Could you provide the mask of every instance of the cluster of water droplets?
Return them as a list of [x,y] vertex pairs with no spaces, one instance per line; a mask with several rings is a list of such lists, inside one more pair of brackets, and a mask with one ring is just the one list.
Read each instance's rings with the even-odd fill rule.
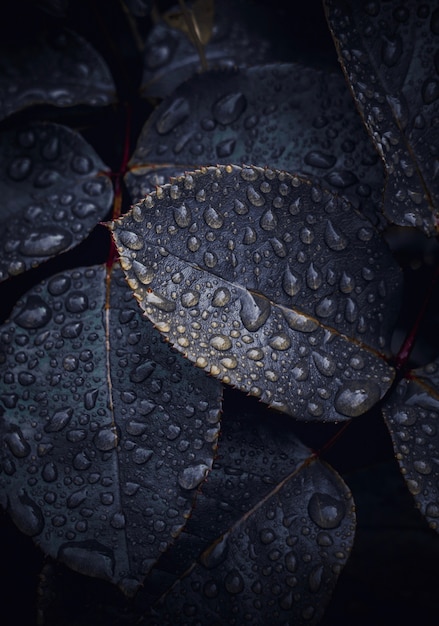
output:
[[[159,179],[170,173],[169,163],[174,164],[174,175],[180,174],[189,164],[250,163],[305,173],[322,179],[325,185],[345,194],[357,206],[361,207],[376,220],[375,211],[381,208],[383,169],[358,116],[343,77],[295,65],[279,64],[238,70],[224,74],[216,72],[195,77],[181,86],[159,106],[145,125],[130,163],[133,168],[126,179],[133,198],[137,201],[147,192],[153,190]],[[290,142],[285,137],[295,137]]]
[[[208,620],[234,624],[265,624],[271,620],[314,624],[319,620],[340,572],[348,557],[353,541],[355,520],[349,492],[333,473],[318,462],[301,465],[310,452],[285,431],[281,442],[281,429],[272,429],[251,416],[251,422],[258,428],[257,433],[244,422],[225,423],[219,449],[219,458],[198,502],[204,516],[197,519],[197,508],[187,526],[188,542],[192,536],[194,548],[198,546],[200,536],[208,540],[208,546],[185,576],[173,585],[154,609],[159,611],[161,623],[173,623],[177,614],[182,624],[204,623]],[[219,515],[206,525],[207,507],[216,507]],[[159,623],[151,614],[147,616],[147,623]]]
[[439,364],[435,362],[413,372],[413,380],[402,379],[395,393],[384,406],[383,413],[391,434],[396,456],[408,488],[414,497],[418,507],[433,529],[439,530],[439,493],[438,489],[439,471],[439,433],[437,424],[439,416],[439,402],[437,391],[439,384]]
[[[0,120],[26,107],[41,103],[64,107],[85,104],[96,106],[106,106],[114,100],[115,88],[113,80],[106,64],[96,50],[80,36],[69,30],[64,30],[53,35],[49,32],[19,46],[7,46],[7,42],[2,43],[1,54],[9,70],[1,73],[0,86],[2,97],[0,108]],[[18,33],[18,40],[22,33]]]
[[130,593],[139,585],[145,574],[181,527],[191,509],[194,490],[202,482],[211,466],[218,430],[220,391],[217,381],[208,380],[171,350],[142,316],[119,270],[112,272],[110,301],[106,302],[105,267],[65,272],[34,288],[13,312],[13,321],[1,327],[0,362],[2,416],[0,420],[1,451],[0,462],[0,482],[3,504],[21,530],[35,538],[44,550],[66,562],[75,569],[111,580]]
[[354,7],[348,16],[336,0],[326,2],[331,28],[341,48],[341,59],[344,64],[358,104],[375,145],[383,157],[388,175],[385,203],[385,212],[394,223],[421,228],[429,234],[434,233],[437,216],[433,207],[437,205],[438,190],[436,175],[439,164],[438,142],[439,138],[439,11],[434,3],[418,3],[410,6],[375,1]]
[[[201,368],[281,409],[309,419],[352,417],[363,413],[378,400],[392,379],[391,369],[372,351],[362,349],[361,344],[385,351],[396,310],[400,288],[399,270],[368,222],[335,197],[293,176],[267,169],[227,166],[206,169],[185,176],[149,196],[113,226],[123,266],[130,284],[147,315],[172,343]],[[329,405],[335,406],[335,412],[327,411]]]
[[0,240],[0,281],[15,275],[39,264],[44,260],[69,249],[84,239],[100,219],[106,215],[113,197],[111,182],[102,172],[105,166],[89,145],[76,133],[65,127],[53,124],[34,124],[17,130],[4,132],[0,138],[0,191],[2,198],[0,221],[2,225]]

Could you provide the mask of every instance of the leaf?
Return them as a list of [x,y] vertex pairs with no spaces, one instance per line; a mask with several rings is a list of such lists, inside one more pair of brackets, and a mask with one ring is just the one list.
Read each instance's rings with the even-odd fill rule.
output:
[[[281,32],[271,9],[256,6],[253,2],[243,1],[222,0],[215,4],[213,35],[206,47],[205,52],[209,67],[230,67],[264,63],[276,60],[274,55],[273,32],[280,38],[286,36]],[[199,56],[194,47],[183,33],[168,26],[163,21],[159,21],[148,35],[145,44],[144,68],[141,84],[141,92],[146,97],[162,98],[172,93],[176,87],[195,74],[199,68],[200,62]]]
[[0,91],[1,97],[0,120],[24,108],[42,103],[62,107],[84,104],[95,106],[107,105],[115,101],[115,86],[106,64],[93,47],[77,34],[68,30],[43,34],[34,34],[33,39],[23,42],[20,37],[9,39],[0,44]]
[[271,422],[263,416],[248,414],[223,421],[217,459],[179,542],[159,562],[160,576],[156,574],[156,582],[168,581],[180,577],[155,605],[142,624],[165,624],[222,623],[281,624],[317,623],[321,617],[353,544],[355,525],[354,506],[350,492],[336,472],[315,457],[291,432],[286,421],[275,415]]
[[342,192],[353,204],[375,220],[382,204],[383,168],[357,113],[342,75],[291,64],[277,64],[251,68],[209,72],[195,77],[182,85],[157,108],[145,124],[130,162],[126,181],[135,202],[154,189],[154,185],[166,183],[170,174],[177,175],[200,166],[233,163],[250,163],[304,174],[320,179],[321,183],[336,192]]
[[408,488],[414,497],[418,508],[426,518],[431,528],[439,532],[439,486],[439,435],[437,425],[439,414],[439,362],[436,361],[424,367],[414,370],[405,378],[401,380],[396,390],[383,407],[384,418],[390,432],[397,459]]
[[0,208],[0,281],[36,266],[54,255],[67,251],[85,239],[98,222],[108,214],[113,198],[112,186],[104,164],[92,148],[79,134],[66,127],[48,123],[37,123],[17,129],[3,132],[0,136],[0,193],[2,200]]
[[179,178],[148,196],[125,216],[110,225],[129,284],[146,315],[173,345],[202,369],[282,410],[302,419],[338,420],[363,414],[381,398],[393,380],[393,369],[384,362],[382,353],[387,351],[400,294],[400,273],[385,245],[367,220],[342,199],[285,172],[254,167],[221,166],[206,168]]
[[210,469],[216,443],[221,394],[219,383],[200,374],[167,347],[148,322],[142,318],[119,268],[107,276],[104,265],[64,272],[34,288],[14,310],[12,321],[3,326],[1,334],[0,368],[4,414],[0,419],[0,472],[1,502],[21,530],[32,537],[43,550],[77,571],[114,582],[127,594],[134,593],[153,564],[181,530],[193,504],[195,490]]
[[384,203],[385,213],[392,222],[405,226],[415,226],[432,235],[437,231],[439,190],[437,176],[439,163],[437,151],[439,140],[439,130],[435,121],[439,112],[439,81],[437,75],[439,52],[439,10],[436,2],[395,4],[391,2],[347,3],[336,0],[325,0],[326,11],[339,56],[358,107],[371,136],[385,164],[387,175]]

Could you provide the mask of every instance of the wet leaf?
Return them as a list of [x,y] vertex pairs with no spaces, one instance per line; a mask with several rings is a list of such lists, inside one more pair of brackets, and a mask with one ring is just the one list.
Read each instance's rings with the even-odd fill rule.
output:
[[106,167],[90,145],[77,133],[66,127],[48,123],[38,123],[0,134],[0,193],[2,200],[0,208],[0,281],[36,266],[55,255],[68,250],[84,240],[97,223],[107,215],[113,199],[112,185]]
[[[265,624],[270,623],[317,623],[321,617],[353,544],[355,524],[354,508],[350,492],[339,476],[327,465],[317,460],[305,446],[291,433],[285,420],[276,415],[270,424],[265,416],[247,415],[223,421],[217,459],[179,542],[161,559],[147,584],[162,596],[142,623],[153,624],[233,623]],[[164,594],[163,585],[178,577],[176,581]]]
[[[215,4],[213,35],[206,46],[205,53],[209,67],[226,67],[231,68],[235,66],[254,65],[275,60],[273,52],[273,34],[276,30],[276,23],[271,10],[257,6],[252,2],[228,0],[222,0]],[[149,33],[145,45],[144,68],[142,79],[141,90],[144,96],[162,98],[169,95],[182,83],[201,69],[199,56],[193,45],[183,32],[174,29],[160,20]]]
[[400,273],[386,246],[370,224],[343,199],[285,172],[254,167],[218,166],[190,173],[157,190],[111,226],[127,278],[144,312],[171,343],[200,368],[282,410],[303,419],[338,420],[363,414],[381,398],[393,379],[393,372],[381,355],[387,351],[400,294]]
[[439,82],[437,74],[439,59],[439,15],[436,2],[396,4],[392,2],[347,3],[337,0],[326,0],[325,4],[330,26],[338,49],[340,59],[352,89],[355,100],[371,136],[385,164],[387,176],[384,204],[385,213],[391,221],[399,225],[419,227],[429,235],[437,231],[439,190],[437,176],[439,164],[438,154],[439,132],[436,121],[439,111]]
[[94,48],[73,31],[65,30],[36,36],[25,44],[19,39],[0,43],[0,91],[1,97],[0,120],[24,108],[42,103],[62,107],[84,104],[95,106],[107,105],[115,101],[115,86],[106,64]]
[[138,201],[158,184],[168,183],[169,177],[199,166],[233,163],[247,163],[304,173],[320,179],[323,184],[337,192],[341,192],[356,206],[375,219],[382,206],[383,168],[362,124],[342,75],[291,64],[278,64],[259,67],[208,72],[193,78],[181,86],[156,109],[144,126],[130,164],[130,171],[126,177],[133,198]]
[[386,403],[383,408],[384,417],[390,432],[397,459],[408,488],[414,497],[418,508],[426,518],[431,528],[439,532],[439,452],[439,434],[437,424],[439,416],[439,362],[436,361],[426,366],[412,371],[408,377],[401,380],[395,392]]
[[220,402],[220,384],[200,374],[167,346],[147,321],[143,319],[119,268],[106,278],[106,267],[97,266],[65,272],[34,288],[14,309],[12,320],[1,328],[0,363],[2,416],[0,420],[0,472],[1,502],[21,530],[32,537],[44,551],[80,572],[115,582],[127,595],[134,592],[156,560],[179,533],[192,507],[195,491],[211,467],[217,437]]

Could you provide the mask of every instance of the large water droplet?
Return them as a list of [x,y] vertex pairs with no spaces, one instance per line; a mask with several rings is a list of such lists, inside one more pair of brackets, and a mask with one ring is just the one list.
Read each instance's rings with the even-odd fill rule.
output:
[[45,326],[52,316],[52,311],[40,296],[29,296],[24,306],[15,317],[15,322],[23,328],[30,329],[36,329]]
[[161,134],[167,134],[188,117],[190,113],[190,109],[188,101],[182,97],[178,97],[167,108],[156,122],[156,129]]
[[336,161],[336,157],[330,154],[324,153],[318,150],[307,152],[304,158],[305,163],[313,167],[325,169],[332,168]]
[[236,143],[236,139],[232,138],[228,138],[220,142],[216,147],[216,152],[218,157],[221,158],[229,157],[233,152],[235,148]]
[[11,430],[4,435],[3,439],[14,456],[18,458],[23,458],[29,455],[31,449],[22,432],[21,429],[14,425]]
[[145,294],[145,302],[154,306],[160,310],[166,312],[172,312],[175,310],[176,306],[175,302],[172,301],[159,294],[152,291]]
[[313,352],[313,359],[318,370],[321,374],[328,377],[332,377],[334,375],[336,367],[336,363],[331,358],[326,355],[322,355],[316,352]]
[[173,212],[175,221],[180,228],[185,228],[189,227],[192,221],[192,217],[190,209],[183,203],[180,207],[175,207]]
[[283,313],[286,320],[290,328],[297,331],[302,332],[312,332],[318,328],[319,326],[316,320],[305,315],[297,312],[293,310],[284,310]]
[[215,568],[225,560],[228,554],[229,545],[228,542],[228,534],[226,534],[223,536],[203,553],[200,559],[201,563],[208,569],[212,569]]
[[327,296],[317,303],[315,311],[318,316],[322,318],[327,318],[332,316],[337,310],[337,300],[333,297]]
[[317,290],[321,285],[323,281],[322,277],[319,271],[315,267],[313,263],[310,263],[306,275],[306,279],[308,287],[313,290]]
[[334,226],[330,220],[328,220],[325,230],[324,237],[326,243],[330,249],[337,251],[345,249],[348,243],[346,237],[341,233],[336,230]]
[[216,289],[213,295],[212,302],[212,306],[217,307],[222,307],[226,305],[230,301],[231,297],[230,291],[226,287],[221,287]]
[[230,124],[237,120],[247,107],[247,101],[243,93],[237,92],[226,94],[213,105],[213,115],[217,122],[226,125]]
[[247,245],[250,245],[256,242],[257,238],[257,234],[254,228],[249,226],[246,226],[245,231],[244,229],[243,243]]
[[139,236],[135,233],[131,231],[125,230],[121,230],[119,233],[119,238],[122,243],[127,247],[132,250],[139,250],[143,248],[143,242]]
[[58,551],[57,558],[62,562],[66,563],[69,567],[78,572],[91,576],[105,579],[106,580],[112,580],[114,575],[114,569],[115,557],[113,551],[106,546],[93,539],[88,541],[80,542],[71,542],[61,545]]
[[27,235],[25,240],[20,244],[20,251],[23,255],[30,256],[47,256],[56,254],[66,249],[71,244],[72,236],[69,232],[59,228],[51,227],[44,227],[46,228],[36,229]]
[[287,266],[283,273],[282,278],[282,287],[286,294],[292,297],[296,295],[300,291],[301,283],[300,278]]
[[224,222],[224,218],[221,213],[219,213],[214,207],[210,206],[203,212],[203,217],[206,223],[209,227],[214,229],[218,229],[222,227]]
[[400,35],[394,35],[392,36],[388,36],[383,38],[381,50],[381,56],[384,64],[388,67],[393,67],[397,64],[401,57],[403,49],[402,41]]
[[310,517],[320,528],[327,529],[335,528],[339,526],[346,513],[346,508],[343,502],[327,494],[315,492],[311,497],[308,504],[308,512]]
[[269,316],[271,311],[271,306],[268,299],[253,293],[245,292],[240,298],[241,309],[240,316],[243,323],[247,330],[253,332],[257,330],[265,323]]
[[66,308],[69,312],[74,313],[81,313],[88,309],[88,297],[84,293],[77,291],[79,292],[73,292],[67,297],[66,302]]
[[118,443],[118,437],[116,425],[111,427],[101,428],[95,435],[93,440],[97,448],[102,451],[108,451],[116,447]]
[[276,229],[277,225],[277,218],[274,212],[269,208],[262,216],[260,220],[260,225],[263,230],[267,231],[271,231]]
[[11,162],[8,168],[8,173],[9,177],[16,181],[21,181],[28,177],[32,170],[32,162],[30,158],[26,157],[18,157]]
[[44,427],[44,431],[48,433],[58,432],[65,428],[70,421],[73,415],[73,409],[67,407],[56,411]]
[[14,493],[10,494],[9,499],[9,511],[12,519],[21,532],[29,536],[34,536],[42,532],[44,525],[44,519],[43,514],[40,508],[27,494],[23,489],[18,494]]
[[285,333],[279,333],[270,338],[269,343],[270,347],[276,350],[287,350],[291,345],[291,341],[289,336]]
[[325,180],[329,183],[335,187],[342,189],[346,188],[358,182],[357,176],[352,172],[348,170],[334,170],[324,176]]
[[346,381],[337,393],[335,400],[335,407],[337,411],[343,415],[350,417],[355,417],[364,413],[377,403],[380,399],[381,393],[379,386],[372,381],[366,380]]
[[149,285],[153,281],[155,274],[153,268],[149,266],[147,266],[135,260],[132,263],[132,268],[136,276],[141,283],[145,285]]
[[230,349],[232,345],[232,343],[229,337],[225,335],[214,335],[210,340],[210,345],[219,351],[225,351]]
[[179,473],[178,478],[178,482],[181,487],[186,490],[191,490],[195,488],[203,481],[206,476],[209,469],[207,465],[200,463],[200,464],[187,467]]
[[195,290],[188,290],[184,292],[183,291],[181,298],[181,302],[183,307],[187,308],[191,308],[196,306],[199,302],[200,296],[199,292]]

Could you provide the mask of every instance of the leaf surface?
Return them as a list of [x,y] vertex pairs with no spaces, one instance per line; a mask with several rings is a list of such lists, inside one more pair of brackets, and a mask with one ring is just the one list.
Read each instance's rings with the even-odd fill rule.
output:
[[179,533],[191,509],[196,489],[210,469],[216,443],[221,395],[219,383],[198,372],[167,346],[147,320],[143,319],[119,268],[106,278],[106,267],[97,266],[65,272],[34,288],[13,312],[13,319],[1,328],[0,363],[2,416],[0,420],[0,472],[1,502],[21,530],[32,537],[44,551],[80,572],[115,582],[127,595],[134,592],[156,560]]
[[61,107],[66,107],[82,104],[97,106],[107,105],[115,101],[115,88],[113,80],[105,62],[93,47],[80,36],[68,29],[52,33],[36,34],[33,39],[24,42],[19,38],[0,43],[0,120],[24,108],[38,104],[48,104]]
[[111,226],[129,283],[147,316],[172,343],[199,367],[274,406],[303,419],[344,419],[363,413],[376,403],[390,385],[394,372],[385,362],[381,354],[387,350],[400,295],[400,273],[387,248],[368,221],[340,198],[286,172],[252,167],[220,166],[207,168],[188,174],[157,190]]
[[385,213],[392,222],[404,226],[415,226],[432,235],[437,231],[439,190],[437,174],[439,165],[438,153],[439,131],[436,121],[439,111],[439,10],[436,2],[396,4],[392,2],[347,3],[340,0],[325,0],[327,15],[343,66],[357,105],[372,138],[385,164],[387,175],[384,203]]
[[[276,60],[273,51],[273,32],[278,32],[278,36],[282,36],[277,27],[273,13],[269,8],[258,6],[251,2],[243,1],[222,0],[215,3],[214,14],[213,36],[206,45],[205,54],[209,67],[231,68],[235,66],[255,65]],[[200,59],[196,49],[185,34],[160,20],[149,33],[145,43],[144,69],[142,79],[141,90],[144,96],[162,98],[171,94],[179,85],[192,76],[200,69]]]
[[72,248],[85,239],[98,222],[105,218],[112,204],[113,190],[109,176],[105,173],[106,167],[90,145],[77,133],[64,126],[48,123],[38,123],[0,134],[0,193],[2,200],[0,208],[0,281],[38,265],[49,258]]
[[217,459],[179,542],[158,563],[161,573],[147,585],[160,591],[160,583],[180,577],[154,607],[143,623],[152,624],[228,623],[234,619],[239,623],[265,624],[270,623],[318,623],[353,545],[355,525],[354,507],[350,492],[339,476],[327,465],[313,457],[311,453],[291,432],[285,419],[274,415],[271,424],[265,417],[248,414],[223,420]]
[[397,459],[408,488],[414,497],[418,508],[428,521],[431,528],[439,532],[439,458],[438,454],[439,444],[439,434],[437,424],[439,417],[439,363],[436,361],[426,366],[412,371],[408,377],[401,380],[396,390],[383,407],[384,418],[390,432]]
[[126,181],[136,202],[157,185],[168,182],[169,177],[200,166],[233,163],[249,163],[262,167],[267,166],[317,178],[330,189],[343,194],[358,208],[374,219],[381,210],[384,175],[382,164],[362,124],[342,75],[293,64],[278,64],[256,67],[207,72],[194,77],[182,85],[157,108],[145,124],[130,162]]

